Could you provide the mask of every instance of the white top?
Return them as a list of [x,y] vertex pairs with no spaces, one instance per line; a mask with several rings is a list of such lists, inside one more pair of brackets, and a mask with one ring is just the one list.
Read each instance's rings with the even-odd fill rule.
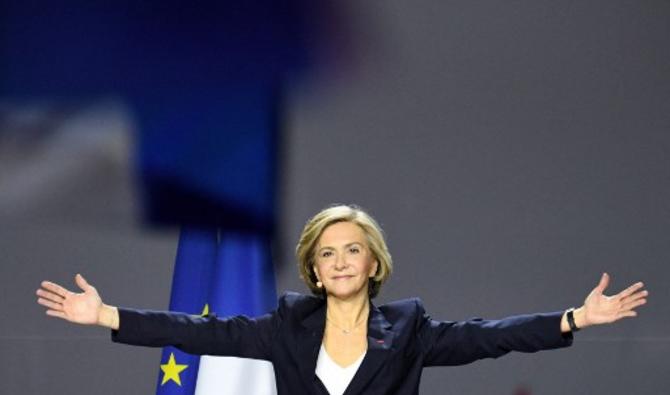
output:
[[321,344],[316,366],[316,374],[327,389],[330,395],[342,395],[353,378],[364,358],[367,351],[362,354],[359,358],[347,367],[342,367],[332,360],[328,354],[323,344]]

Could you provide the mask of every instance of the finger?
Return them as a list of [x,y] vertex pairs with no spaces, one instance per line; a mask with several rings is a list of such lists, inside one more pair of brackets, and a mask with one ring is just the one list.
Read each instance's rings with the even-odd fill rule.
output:
[[599,283],[594,290],[595,291],[602,294],[608,286],[610,281],[610,277],[607,273],[603,273],[603,275],[602,275]]
[[68,290],[59,285],[49,281],[43,281],[41,284],[42,287],[54,293],[63,297],[65,297],[69,292]]
[[627,303],[622,306],[622,310],[628,311],[626,310],[632,310],[637,307],[642,305],[646,304],[646,299],[640,299],[629,303]]
[[618,296],[621,298],[624,298],[632,294],[636,291],[642,288],[645,285],[641,282],[637,282],[626,289],[624,291],[620,292]]
[[634,302],[634,301],[647,297],[649,293],[645,290],[641,291],[639,291],[632,294],[624,298],[620,299],[620,302],[625,304],[626,303]]
[[57,303],[62,303],[64,300],[64,298],[52,292],[47,291],[42,289],[38,289],[36,293],[39,296],[45,299],[47,299]]
[[637,312],[633,311],[625,311],[617,314],[617,320],[620,319],[624,318],[635,317],[637,316]]
[[38,298],[38,303],[52,310],[62,311],[64,309],[63,308],[62,304],[56,303],[53,302],[43,298]]
[[75,276],[75,280],[77,284],[81,289],[85,291],[89,291],[92,287],[85,279],[80,273]]
[[66,315],[63,312],[59,311],[51,310],[47,310],[46,313],[47,315],[64,319],[67,319]]

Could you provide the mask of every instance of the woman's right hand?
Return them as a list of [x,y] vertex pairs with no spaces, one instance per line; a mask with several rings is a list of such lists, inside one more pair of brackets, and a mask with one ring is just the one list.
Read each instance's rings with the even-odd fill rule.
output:
[[83,292],[81,293],[75,293],[59,285],[49,281],[43,281],[40,288],[36,293],[39,297],[37,301],[40,304],[48,308],[46,312],[47,315],[60,318],[71,322],[90,325],[95,324],[103,325],[101,318],[104,309],[102,301],[96,289],[85,280],[81,274],[76,274],[75,279],[76,283]]

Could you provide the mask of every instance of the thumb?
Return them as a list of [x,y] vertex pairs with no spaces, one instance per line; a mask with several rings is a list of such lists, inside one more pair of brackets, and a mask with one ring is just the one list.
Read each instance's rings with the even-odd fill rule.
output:
[[85,292],[90,290],[93,288],[85,279],[81,274],[77,274],[75,277],[76,284]]
[[602,275],[599,283],[594,290],[598,293],[602,294],[608,286],[610,281],[610,277],[607,273],[603,273],[603,275]]

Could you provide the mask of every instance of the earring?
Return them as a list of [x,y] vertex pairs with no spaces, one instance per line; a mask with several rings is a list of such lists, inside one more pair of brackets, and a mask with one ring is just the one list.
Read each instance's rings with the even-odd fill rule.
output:
[[323,287],[323,283],[321,281],[317,281],[316,284],[316,285],[318,288],[322,288]]

